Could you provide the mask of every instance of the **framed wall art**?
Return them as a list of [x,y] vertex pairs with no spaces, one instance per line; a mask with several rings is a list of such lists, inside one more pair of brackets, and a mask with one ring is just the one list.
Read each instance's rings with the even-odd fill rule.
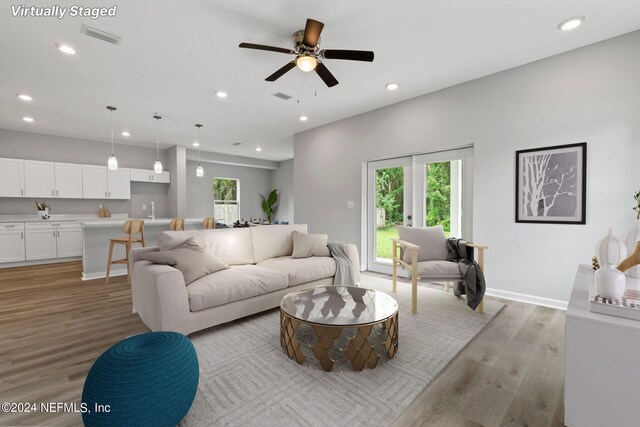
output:
[[586,191],[587,143],[580,143],[516,151],[516,222],[523,223],[586,224],[585,212],[586,208]]

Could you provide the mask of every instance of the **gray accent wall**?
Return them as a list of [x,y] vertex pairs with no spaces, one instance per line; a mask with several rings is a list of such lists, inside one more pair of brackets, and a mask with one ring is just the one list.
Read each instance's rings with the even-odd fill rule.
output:
[[[0,157],[71,163],[105,165],[111,153],[111,144],[102,142],[60,137],[49,135],[0,129]],[[167,217],[169,203],[168,194],[169,186],[165,184],[141,183],[132,183],[131,200],[116,200],[54,199],[46,200],[52,205],[52,213],[65,214],[96,214],[100,204],[104,204],[114,213],[126,213],[135,217],[146,217],[150,212],[150,205],[145,213],[141,206],[155,200],[156,217]],[[147,169],[152,169],[156,154],[154,149],[115,144],[115,154],[121,167]],[[35,213],[34,199],[26,198],[0,198],[0,214],[22,215]],[[164,151],[160,151],[160,159],[165,165],[167,161]]]
[[187,161],[186,173],[187,187],[187,217],[195,218],[213,216],[213,177],[240,179],[240,206],[242,218],[249,220],[249,218],[267,218],[261,207],[261,199],[259,194],[267,195],[272,190],[271,179],[272,170],[259,168],[207,163],[203,162],[204,177],[196,177],[196,168],[199,162]]
[[[631,228],[635,222],[633,193],[640,189],[640,60],[640,31],[622,36],[336,122],[296,135],[294,163],[296,222],[309,224],[310,232],[328,233],[331,239],[361,244],[362,161],[474,145],[474,187],[473,239],[488,246],[486,273],[488,286],[506,296],[521,294],[533,296],[539,303],[568,301],[578,264],[590,264],[596,243],[612,226],[619,235]],[[583,142],[588,142],[587,225],[516,224],[514,220],[515,150]],[[355,209],[346,209],[348,199],[355,201]]]

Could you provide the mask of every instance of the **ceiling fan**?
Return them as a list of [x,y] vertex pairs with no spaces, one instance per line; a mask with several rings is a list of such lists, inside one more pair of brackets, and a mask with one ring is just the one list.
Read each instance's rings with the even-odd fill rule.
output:
[[311,19],[307,19],[305,29],[295,32],[292,36],[292,40],[294,45],[294,49],[289,49],[271,46],[248,43],[240,43],[239,47],[244,48],[270,51],[288,54],[295,55],[295,59],[288,63],[266,78],[265,81],[274,81],[281,77],[296,66],[302,71],[306,72],[315,71],[329,88],[338,84],[337,80],[321,61],[321,59],[333,59],[350,60],[372,62],[374,58],[374,52],[370,51],[325,49],[319,50],[320,34],[324,26],[324,23]]

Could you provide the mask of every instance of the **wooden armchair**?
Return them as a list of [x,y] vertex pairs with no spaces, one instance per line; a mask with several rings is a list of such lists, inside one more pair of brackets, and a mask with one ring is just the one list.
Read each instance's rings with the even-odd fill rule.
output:
[[[417,313],[417,282],[421,278],[427,281],[444,282],[444,288],[445,292],[449,292],[449,282],[462,282],[462,277],[460,274],[457,263],[453,262],[447,260],[446,252],[443,252],[442,247],[439,248],[439,255],[428,261],[419,261],[419,252],[422,246],[397,238],[392,238],[392,270],[393,292],[397,291],[397,270],[398,266],[411,272],[412,296],[412,314]],[[484,254],[487,246],[469,242],[466,245],[468,249],[468,258],[473,260],[474,250],[478,251],[477,263],[484,272]],[[439,235],[435,237],[435,244],[439,246],[443,244],[446,251],[446,240],[442,230],[442,242]],[[479,313],[483,313],[483,300],[475,310]]]

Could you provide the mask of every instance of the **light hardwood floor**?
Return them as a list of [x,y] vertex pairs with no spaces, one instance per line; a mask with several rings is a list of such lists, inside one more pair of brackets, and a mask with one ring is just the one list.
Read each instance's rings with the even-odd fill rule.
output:
[[[79,262],[0,270],[0,402],[79,402],[85,377],[96,358],[108,347],[128,336],[148,330],[138,317],[131,313],[131,292],[124,276],[113,279],[108,286],[102,280],[80,281],[81,267]],[[522,303],[503,301],[508,305],[452,362],[395,422],[395,426],[536,426],[563,425],[563,370],[564,312]],[[0,425],[81,425],[81,416],[75,413],[38,414],[0,414]],[[404,282],[397,286],[410,286]]]

